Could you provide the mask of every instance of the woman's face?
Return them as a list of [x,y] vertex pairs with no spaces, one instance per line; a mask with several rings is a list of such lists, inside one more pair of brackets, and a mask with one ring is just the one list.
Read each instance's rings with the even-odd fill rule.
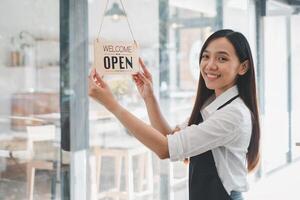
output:
[[236,54],[233,46],[227,39],[223,37],[224,38],[219,38],[211,41],[203,53],[200,65],[200,69],[205,82],[207,88],[215,91],[216,96],[218,96],[225,91],[234,85],[235,85],[236,81],[238,75],[243,75],[248,70],[242,70],[246,67],[242,64],[241,64]]

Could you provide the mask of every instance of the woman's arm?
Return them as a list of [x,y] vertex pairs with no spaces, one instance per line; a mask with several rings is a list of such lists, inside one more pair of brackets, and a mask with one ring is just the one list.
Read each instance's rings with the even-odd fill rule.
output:
[[111,110],[110,110],[119,120],[136,138],[146,146],[156,153],[161,159],[169,158],[169,152],[168,148],[167,137],[162,134],[162,133],[143,122],[133,115],[119,104],[116,107]]
[[159,105],[155,97],[156,96],[153,96],[146,99],[145,98],[145,103],[150,121],[152,126],[156,129],[160,131],[164,136],[171,133],[172,131],[172,130],[168,123],[165,119],[161,112]]
[[132,76],[135,82],[139,92],[144,100],[147,110],[151,125],[156,129],[160,131],[164,136],[171,133],[173,131],[172,130],[168,123],[165,119],[161,112],[159,105],[156,98],[155,98],[153,90],[153,85],[152,76],[150,72],[147,69],[142,59],[138,59],[143,70],[144,71]]
[[97,73],[94,69],[89,78],[89,95],[97,101],[102,104],[119,119],[122,124],[141,142],[153,151],[162,159],[169,158],[169,154],[167,138],[159,131],[153,128],[137,118],[120,105],[116,100],[107,84],[104,81]]

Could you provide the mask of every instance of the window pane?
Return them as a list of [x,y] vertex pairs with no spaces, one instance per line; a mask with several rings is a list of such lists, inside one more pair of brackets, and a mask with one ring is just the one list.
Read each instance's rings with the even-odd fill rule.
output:
[[[287,39],[286,30],[286,18],[280,16],[272,17],[264,17],[265,30],[264,34],[265,44],[265,88],[265,113],[263,123],[262,147],[264,155],[264,168],[268,171],[278,167],[281,165],[286,163],[286,154],[288,151],[288,123],[287,100],[287,50],[286,37]],[[274,32],[274,29],[281,30]]]
[[295,142],[300,142],[300,126],[299,122],[300,116],[300,97],[299,88],[297,87],[300,83],[300,79],[298,78],[300,75],[300,59],[298,55],[300,55],[300,43],[297,35],[300,31],[300,15],[296,15],[291,17],[291,43],[292,53],[291,57],[292,61],[292,142],[293,154],[294,158],[299,157],[300,155],[300,149],[299,147],[295,147]]
[[57,182],[60,159],[59,100],[59,1],[45,0],[28,1],[4,0],[0,2],[0,11],[2,15],[0,22],[0,139],[0,199],[30,199],[30,195],[37,199],[47,199],[60,195],[56,188]]
[[[153,76],[154,89],[159,101],[163,114],[172,127],[185,121],[191,113],[199,77],[199,53],[205,39],[214,31],[219,28],[215,25],[223,19],[219,16],[216,10],[217,5],[216,1],[192,0],[186,1],[170,0],[168,5],[162,1],[132,0],[123,2],[135,38],[140,46],[141,55]],[[128,195],[141,195],[141,199],[188,199],[187,184],[187,174],[188,166],[181,162],[170,163],[168,160],[160,161],[157,156],[145,149],[104,107],[91,100],[90,105],[90,112],[95,118],[90,124],[90,138],[91,160],[94,160],[94,176],[92,175],[94,186],[95,196],[106,197]],[[132,41],[132,37],[127,23],[126,18],[107,15],[103,18],[104,13],[112,12],[114,2],[122,11],[122,6],[119,1],[109,2],[105,12],[106,1],[94,0],[89,2],[89,19],[90,63],[93,64],[93,42],[98,36],[115,41]],[[120,75],[106,75],[105,79],[108,83],[121,104],[145,122],[149,123],[145,106],[130,76]],[[249,8],[248,1],[243,1],[245,8],[238,10],[238,14],[242,16],[245,21],[251,21],[249,13],[244,14],[244,9]],[[236,21],[236,26],[239,30],[244,31],[242,24]],[[249,36],[253,37],[252,32],[248,31],[248,26],[246,30]],[[99,35],[100,24],[103,19],[103,24]],[[230,10],[225,14],[230,18]]]
[[[90,121],[90,147],[91,173],[93,197],[97,196],[102,199],[114,196],[125,198],[140,195],[142,199],[152,199],[159,196],[159,187],[153,187],[159,185],[159,165],[158,158],[139,142],[118,122],[116,118],[103,107],[93,100],[90,100],[90,114],[95,117]],[[133,35],[140,47],[140,53],[146,64],[153,75],[154,87],[157,88],[158,82],[158,13],[158,1],[123,1]],[[112,9],[114,2],[117,8],[123,10],[120,1],[110,1],[105,12],[106,1],[94,0],[89,2],[89,17],[90,65],[93,61],[93,42],[98,36],[111,41],[125,41],[132,42],[132,36],[125,17],[112,17],[106,16],[103,18],[104,13]],[[148,122],[147,115],[143,102],[134,84],[130,75],[106,75],[105,79],[119,102],[127,108],[141,120]],[[103,22],[102,29],[98,35],[102,18]],[[147,8],[147,13],[146,11],[139,8]]]

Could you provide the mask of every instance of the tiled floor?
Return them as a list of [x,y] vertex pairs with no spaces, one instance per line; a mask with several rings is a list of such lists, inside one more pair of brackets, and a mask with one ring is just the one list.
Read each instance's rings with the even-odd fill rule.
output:
[[263,178],[257,182],[255,182],[250,185],[250,189],[248,193],[244,194],[245,200],[300,200],[300,160],[297,161],[278,170]]

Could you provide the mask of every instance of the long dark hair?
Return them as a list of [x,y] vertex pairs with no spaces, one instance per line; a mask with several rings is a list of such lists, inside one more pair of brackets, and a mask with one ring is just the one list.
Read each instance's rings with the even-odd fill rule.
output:
[[[248,70],[243,76],[238,76],[237,81],[237,85],[240,97],[244,102],[251,112],[252,122],[252,131],[250,143],[248,147],[247,157],[248,165],[248,172],[252,171],[257,165],[259,162],[260,156],[259,152],[260,134],[260,127],[258,110],[256,89],[256,85],[254,69],[254,65],[251,51],[250,46],[247,40],[243,34],[236,32],[232,30],[225,29],[217,31],[210,36],[204,43],[200,53],[199,64],[200,64],[203,52],[207,47],[211,41],[215,40],[215,39],[224,37],[233,45],[238,58],[239,58],[240,63],[247,61],[249,66]],[[208,98],[214,93],[214,90],[211,90],[206,87],[202,74],[200,72],[200,77],[198,85],[198,89],[196,98],[195,102],[189,121],[189,125],[196,124],[200,123],[200,114],[199,110],[203,105]]]

